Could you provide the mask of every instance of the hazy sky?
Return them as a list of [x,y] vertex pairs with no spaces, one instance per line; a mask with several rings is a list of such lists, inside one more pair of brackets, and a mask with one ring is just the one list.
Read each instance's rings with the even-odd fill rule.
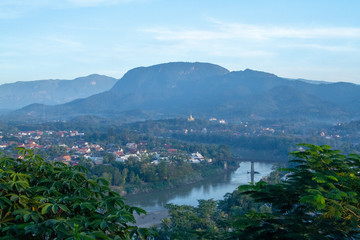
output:
[[72,0],[0,0],[0,83],[54,78],[69,79],[94,73],[103,74],[119,78],[131,68],[173,61],[210,62],[234,70],[252,69],[270,72],[283,77],[333,81],[344,81],[360,83],[360,1],[355,0],[224,0]]

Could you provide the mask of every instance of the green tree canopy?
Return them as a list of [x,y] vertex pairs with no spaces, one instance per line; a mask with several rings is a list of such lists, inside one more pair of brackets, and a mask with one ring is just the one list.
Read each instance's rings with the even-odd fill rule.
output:
[[285,180],[278,184],[267,184],[263,181],[251,186],[241,186],[239,190],[247,190],[246,194],[250,195],[256,202],[266,203],[272,207],[272,213],[264,213],[250,212],[244,215],[238,215],[231,223],[232,231],[227,233],[227,237],[235,239],[360,239],[360,208],[359,204],[360,198],[360,156],[355,154],[343,155],[339,150],[333,150],[329,145],[317,146],[309,144],[300,144],[305,150],[291,153],[295,167],[287,169],[288,173]]
[[207,200],[199,200],[199,206],[195,207],[187,205],[181,205],[167,204],[166,207],[168,209],[170,218],[164,218],[160,229],[158,229],[158,235],[155,239],[161,240],[168,239],[190,239],[188,240],[197,239],[221,239],[220,233],[216,225],[216,221],[220,219],[219,213],[216,209],[217,202],[211,199]]
[[0,160],[0,239],[128,239],[135,235],[145,239],[149,231],[132,226],[135,222],[134,213],[146,213],[142,209],[126,205],[118,193],[111,190],[107,181],[103,178],[93,179],[88,179],[85,174],[86,168],[78,166],[68,166],[60,162],[50,163],[45,161],[30,150],[18,149],[21,157],[17,159],[2,156]]

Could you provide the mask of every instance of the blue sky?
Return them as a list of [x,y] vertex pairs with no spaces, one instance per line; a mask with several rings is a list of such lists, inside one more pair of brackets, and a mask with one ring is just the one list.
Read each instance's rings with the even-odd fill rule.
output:
[[119,78],[127,71],[135,67],[174,61],[209,62],[223,66],[231,70],[243,70],[247,68],[269,72],[283,77],[333,81],[342,81],[360,83],[360,1],[316,0],[226,0],[220,1],[208,0],[29,0],[0,0],[0,83],[46,79],[70,79],[95,73],[102,74]]

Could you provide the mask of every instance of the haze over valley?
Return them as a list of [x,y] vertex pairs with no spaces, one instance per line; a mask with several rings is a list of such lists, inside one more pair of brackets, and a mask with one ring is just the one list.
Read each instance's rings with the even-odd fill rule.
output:
[[234,239],[257,240],[286,239],[307,240],[360,239],[360,1],[303,0],[299,1],[277,0],[180,1],[151,0],[2,0],[0,7],[0,239],[82,239],[86,240],[137,239],[165,240],[180,239]]

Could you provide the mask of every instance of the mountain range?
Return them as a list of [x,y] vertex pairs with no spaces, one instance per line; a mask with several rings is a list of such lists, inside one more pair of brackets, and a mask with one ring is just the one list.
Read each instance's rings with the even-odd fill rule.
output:
[[360,86],[355,84],[340,82],[336,83],[320,82],[282,78],[270,73],[263,72],[247,69],[243,71],[230,71],[218,65],[207,63],[172,62],[146,67],[141,67],[130,70],[108,90],[84,98],[53,106],[36,103],[17,110],[8,115],[8,118],[22,118],[42,120],[62,120],[84,115],[121,118],[133,121],[139,120],[164,118],[191,115],[202,117],[221,117],[235,120],[240,119],[244,120],[253,118],[262,119],[287,118],[299,118],[329,121],[337,121],[355,119],[360,117]]
[[0,109],[10,109],[15,110],[30,104],[31,103],[37,103],[49,105],[53,105],[65,103],[80,98],[84,98],[110,89],[118,79],[101,75],[94,74],[85,77],[81,77],[71,80],[48,80],[26,81],[22,81],[0,85]]

